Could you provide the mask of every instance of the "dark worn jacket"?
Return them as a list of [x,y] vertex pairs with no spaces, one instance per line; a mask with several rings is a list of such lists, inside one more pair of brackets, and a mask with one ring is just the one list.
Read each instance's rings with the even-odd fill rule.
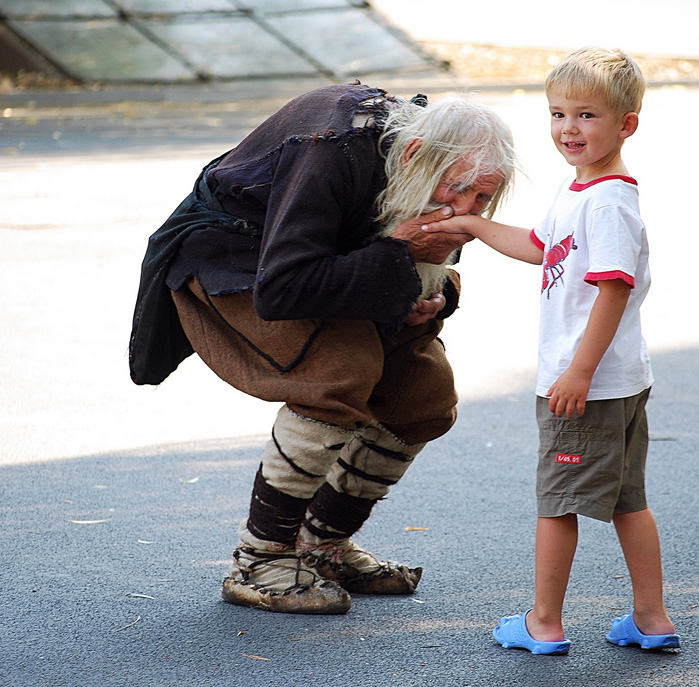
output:
[[[390,97],[381,90],[361,85],[338,85],[318,89],[293,100],[259,126],[234,149],[206,166],[191,193],[150,240],[143,265],[130,345],[131,378],[138,384],[159,384],[192,351],[177,318],[168,289],[179,290],[190,277],[197,277],[209,296],[252,290],[257,314],[264,319],[367,319],[387,328],[400,326],[420,293],[420,282],[406,242],[376,236],[378,228],[373,220],[376,198],[385,185],[384,161],[379,152],[378,142]],[[459,296],[449,284],[445,289],[448,304],[440,317],[453,313]],[[372,116],[364,126],[353,126],[356,114],[365,112]]]

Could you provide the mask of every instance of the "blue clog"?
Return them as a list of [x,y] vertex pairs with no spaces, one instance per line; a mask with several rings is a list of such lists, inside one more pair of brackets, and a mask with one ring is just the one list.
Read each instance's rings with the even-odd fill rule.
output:
[[643,649],[654,649],[681,648],[681,643],[680,636],[676,634],[668,634],[648,635],[641,633],[634,621],[633,612],[622,617],[618,617],[613,620],[610,632],[606,636],[607,641],[619,646],[638,645]]
[[572,643],[567,639],[553,642],[536,640],[529,634],[526,624],[526,616],[530,609],[523,614],[503,617],[493,631],[493,638],[505,648],[523,648],[534,654],[567,654]]

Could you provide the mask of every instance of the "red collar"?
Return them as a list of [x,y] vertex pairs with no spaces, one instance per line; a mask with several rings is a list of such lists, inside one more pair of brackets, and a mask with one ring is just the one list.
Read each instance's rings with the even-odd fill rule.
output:
[[638,182],[632,177],[625,175],[610,175],[608,176],[600,177],[584,184],[581,184],[575,181],[572,182],[569,188],[573,191],[582,191],[598,183],[610,180],[619,179],[623,181],[637,186]]

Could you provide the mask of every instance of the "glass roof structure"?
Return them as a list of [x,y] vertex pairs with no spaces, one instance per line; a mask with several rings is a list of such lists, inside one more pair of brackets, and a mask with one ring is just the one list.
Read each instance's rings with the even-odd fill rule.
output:
[[442,65],[367,3],[360,0],[59,0],[0,0],[0,22],[67,76],[84,82],[160,82],[227,81],[256,78],[292,78],[322,76],[337,81],[370,75],[430,72],[440,69]]

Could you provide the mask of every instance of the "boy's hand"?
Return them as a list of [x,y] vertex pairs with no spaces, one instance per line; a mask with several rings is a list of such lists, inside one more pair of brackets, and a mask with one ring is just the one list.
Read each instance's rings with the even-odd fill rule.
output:
[[531,239],[531,230],[521,227],[506,225],[475,215],[459,215],[454,217],[424,222],[422,228],[424,233],[434,236],[443,236],[458,235],[466,242],[476,238],[503,254],[513,258],[534,264],[541,265],[543,258],[543,251]]
[[415,262],[438,264],[445,262],[452,252],[460,247],[470,239],[465,239],[463,235],[456,236],[445,233],[430,235],[422,229],[423,225],[432,223],[452,215],[454,210],[449,206],[445,206],[433,212],[404,222],[396,227],[391,236],[394,239],[406,241],[410,252]]
[[472,224],[473,215],[460,215],[441,220],[423,224],[421,229],[428,233],[439,233],[458,234],[465,238],[465,242],[473,240],[477,237],[470,231]]
[[567,419],[572,419],[577,411],[577,415],[581,417],[584,413],[587,397],[589,391],[591,380],[587,375],[581,374],[569,368],[556,380],[547,393],[550,411],[558,417],[566,416]]

